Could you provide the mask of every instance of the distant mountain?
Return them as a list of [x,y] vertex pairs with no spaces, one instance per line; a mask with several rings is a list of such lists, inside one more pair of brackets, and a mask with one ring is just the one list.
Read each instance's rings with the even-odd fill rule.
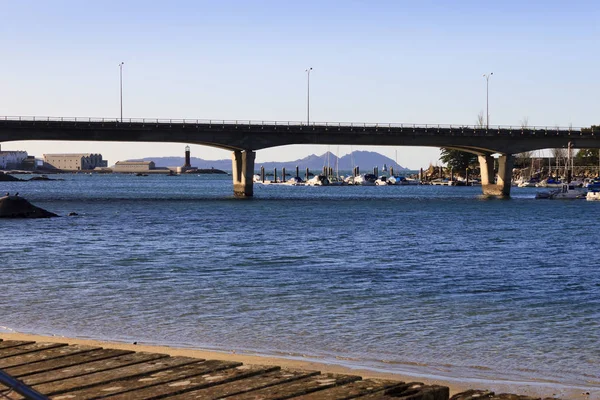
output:
[[[376,152],[364,151],[355,151],[340,158],[337,168],[341,171],[351,171],[354,166],[359,166],[362,172],[372,171],[374,167],[378,167],[381,173],[383,166],[392,167],[397,171],[408,170],[408,169],[399,165],[393,160]],[[279,170],[284,167],[289,171],[293,170],[297,166],[302,170],[308,168],[313,171],[320,170],[325,166],[329,166],[335,169],[337,157],[332,152],[327,152],[320,156],[312,155],[292,161],[280,162],[255,162],[255,170],[258,171],[262,166],[268,171],[272,171],[275,167]],[[190,161],[193,167],[202,168],[213,168],[231,172],[232,164],[231,159],[213,160],[205,160],[200,158],[192,157]],[[128,160],[129,161],[153,161],[157,167],[163,167],[182,166],[185,161],[183,157],[147,157],[142,159]]]

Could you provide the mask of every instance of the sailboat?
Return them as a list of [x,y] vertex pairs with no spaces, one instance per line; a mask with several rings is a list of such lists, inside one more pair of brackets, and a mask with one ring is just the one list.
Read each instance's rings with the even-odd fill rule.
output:
[[574,199],[585,199],[588,191],[587,189],[579,186],[576,182],[572,182],[570,178],[572,168],[571,153],[571,142],[569,142],[568,147],[566,167],[565,174],[567,177],[567,183],[562,183],[558,189],[549,192],[545,194],[536,194],[536,198],[561,199],[567,200]]

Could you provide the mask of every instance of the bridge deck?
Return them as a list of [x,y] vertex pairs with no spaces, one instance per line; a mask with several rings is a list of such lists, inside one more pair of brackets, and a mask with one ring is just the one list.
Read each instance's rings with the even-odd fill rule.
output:
[[484,154],[502,153],[511,154],[537,149],[566,147],[570,141],[573,148],[600,147],[600,134],[592,128],[530,127],[446,125],[339,123],[306,124],[295,122],[136,119],[123,120],[95,118],[0,117],[0,142],[18,140],[70,140],[132,142],[176,142],[207,145],[232,150],[258,150],[277,146],[297,144],[346,145],[415,146],[449,147],[465,149]]

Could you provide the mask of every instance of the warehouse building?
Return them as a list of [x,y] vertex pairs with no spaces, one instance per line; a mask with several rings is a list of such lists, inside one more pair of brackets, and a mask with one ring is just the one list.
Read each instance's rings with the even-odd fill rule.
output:
[[107,161],[103,160],[102,155],[98,154],[87,153],[81,154],[76,153],[74,154],[43,154],[44,167],[57,169],[65,171],[93,170],[95,168],[107,167]]

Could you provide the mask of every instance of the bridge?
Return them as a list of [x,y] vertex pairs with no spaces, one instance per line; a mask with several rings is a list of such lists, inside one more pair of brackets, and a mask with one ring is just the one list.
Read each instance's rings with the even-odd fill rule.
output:
[[[121,142],[177,142],[212,146],[232,151],[232,173],[235,196],[243,197],[252,196],[255,154],[257,150],[284,145],[301,144],[399,146],[422,146],[451,148],[476,154],[480,163],[483,194],[504,197],[510,195],[513,162],[515,154],[546,148],[565,148],[570,143],[572,148],[600,148],[600,131],[592,129],[548,127],[442,125],[347,123],[314,123],[267,121],[164,119],[134,119],[35,117],[0,117],[0,142],[23,140],[100,141]],[[494,154],[498,154],[498,169],[494,172]]]

